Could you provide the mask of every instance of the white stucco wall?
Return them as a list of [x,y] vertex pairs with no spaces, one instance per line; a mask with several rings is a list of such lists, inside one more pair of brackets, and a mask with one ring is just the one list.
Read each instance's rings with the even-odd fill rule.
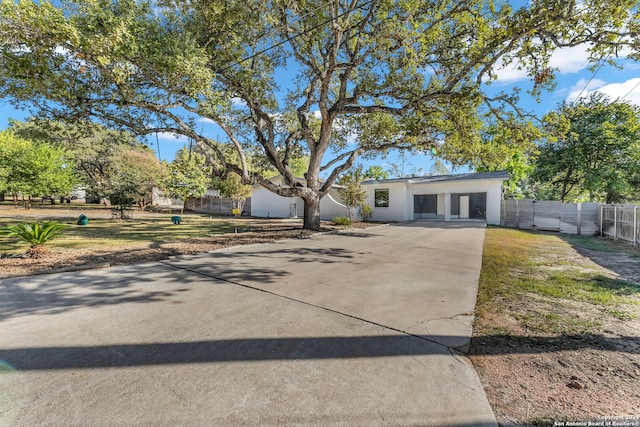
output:
[[[261,217],[282,218],[287,218],[291,217],[290,205],[296,203],[296,215],[303,218],[304,212],[304,203],[302,199],[296,197],[290,198],[282,197],[270,191],[259,185],[255,185],[252,190],[251,203],[251,216]],[[348,212],[345,206],[341,205],[342,201],[336,189],[331,189],[328,195],[321,199],[320,206],[320,214],[322,220],[330,220],[337,216],[347,216]]]
[[[367,181],[362,183],[362,187],[367,191],[367,196],[366,203],[373,208],[372,220],[377,221],[406,221],[412,219],[408,216],[409,208],[412,205],[412,200],[409,205],[407,198],[407,187],[406,182],[401,181],[393,182],[384,182],[380,183]],[[375,189],[389,189],[389,207],[375,207]]]
[[251,216],[262,217],[283,218],[287,218],[291,215],[289,209],[290,203],[297,203],[296,198],[287,198],[279,196],[260,186],[257,185],[252,188],[251,203]]
[[[475,179],[456,181],[429,182],[421,183],[417,180],[381,182],[375,182],[369,181],[362,184],[367,192],[367,202],[373,209],[372,220],[393,221],[404,221],[413,220],[413,195],[428,194],[438,194],[438,215],[445,215],[445,219],[450,219],[450,194],[461,193],[487,193],[486,202],[487,206],[486,217],[487,223],[499,225],[500,221],[501,191],[502,179]],[[374,198],[374,190],[389,188],[389,207],[375,207]]]
[[414,194],[434,194],[447,193],[451,194],[458,193],[486,193],[486,220],[488,224],[500,225],[500,210],[502,194],[501,188],[503,182],[499,179],[485,180],[451,181],[436,183],[415,184],[411,186],[411,200]]
[[[449,180],[432,182],[420,182],[420,178],[406,180],[376,181],[366,181],[361,184],[367,192],[366,203],[373,208],[372,220],[385,221],[397,221],[401,222],[413,220],[413,201],[414,195],[427,194],[438,194],[438,215],[444,215],[446,220],[451,220],[451,194],[462,193],[486,193],[486,219],[488,224],[499,224],[502,193],[502,180],[497,178],[485,179]],[[251,202],[251,215],[258,217],[290,218],[290,205],[295,203],[297,216],[302,217],[304,212],[304,204],[300,198],[285,198],[277,195],[256,184],[253,189]],[[330,193],[321,200],[320,212],[322,220],[329,220],[337,216],[347,216],[348,212],[334,187]],[[375,207],[374,193],[376,189],[389,189],[389,207]],[[273,179],[279,184],[278,178]]]
[[330,220],[335,217],[340,216],[348,216],[348,209],[344,204],[342,198],[340,197],[336,188],[332,188],[326,196],[322,199],[320,205],[320,214],[322,220]]

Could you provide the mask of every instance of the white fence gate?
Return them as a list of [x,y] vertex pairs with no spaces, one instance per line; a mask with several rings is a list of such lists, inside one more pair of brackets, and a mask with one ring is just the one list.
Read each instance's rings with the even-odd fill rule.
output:
[[633,205],[601,205],[601,225],[600,230],[602,235],[616,239],[624,240],[630,242],[635,246],[640,245],[640,207]]

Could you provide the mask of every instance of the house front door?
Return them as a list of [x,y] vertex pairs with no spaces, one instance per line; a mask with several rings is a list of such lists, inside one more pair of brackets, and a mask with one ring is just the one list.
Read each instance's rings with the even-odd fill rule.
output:
[[460,196],[459,199],[459,216],[457,216],[461,219],[468,219],[469,217],[469,196],[464,195],[466,196]]

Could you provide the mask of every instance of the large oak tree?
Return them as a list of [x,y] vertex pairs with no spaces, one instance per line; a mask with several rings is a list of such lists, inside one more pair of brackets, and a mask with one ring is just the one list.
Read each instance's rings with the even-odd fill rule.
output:
[[[589,43],[593,58],[614,58],[620,44],[637,42],[637,0],[531,0],[518,9],[504,3],[481,0],[225,0],[104,0],[48,1],[2,0],[0,24],[0,95],[48,116],[89,118],[125,127],[139,134],[171,132],[192,138],[207,156],[217,175],[235,172],[247,183],[259,183],[283,197],[301,197],[305,202],[304,227],[318,229],[320,201],[340,174],[351,167],[359,156],[395,148],[428,148],[438,144],[463,144],[478,136],[481,114],[500,115],[516,103],[516,94],[487,95],[484,90],[501,64],[520,64],[532,76],[534,92],[552,84],[554,70],[547,66],[552,49]],[[259,155],[274,166],[283,177],[287,186],[277,186],[248,167],[247,157]],[[303,184],[295,180],[289,161],[300,154],[310,156]],[[217,123],[224,137],[216,142],[199,131],[201,118]],[[230,144],[238,154],[232,163],[221,146]]]

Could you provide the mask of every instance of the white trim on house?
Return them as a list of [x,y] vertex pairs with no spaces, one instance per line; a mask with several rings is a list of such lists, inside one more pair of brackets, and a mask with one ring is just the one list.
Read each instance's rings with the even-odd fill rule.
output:
[[[441,219],[447,221],[459,219],[483,219],[489,224],[499,224],[502,195],[502,184],[509,176],[507,172],[495,172],[374,180],[363,181],[362,186],[367,192],[367,203],[373,210],[372,220],[403,222],[422,219]],[[293,217],[302,217],[304,213],[304,205],[302,199],[281,197],[259,185],[254,185],[251,198],[251,215],[258,217],[286,218]],[[327,196],[321,199],[320,208],[321,219],[329,220],[335,217],[348,215],[348,211],[334,185]],[[282,177],[278,176],[270,179],[277,185],[285,185]],[[384,206],[386,197],[389,206]],[[379,196],[376,204],[376,192]],[[463,211],[459,210],[462,204]],[[465,206],[469,207],[464,211]]]
[[[502,197],[502,182],[509,178],[508,172],[495,172],[391,179],[383,180],[371,180],[363,182],[362,186],[367,192],[367,199],[366,203],[372,207],[373,211],[372,219],[382,221],[408,221],[433,218],[448,221],[458,219],[474,218],[485,219],[488,224],[500,224],[500,209]],[[460,197],[464,202],[474,200],[478,206],[474,211],[460,212]],[[388,190],[388,206],[383,206],[379,199],[376,207],[376,189],[379,195],[384,195],[384,190]],[[430,207],[424,209],[424,213],[416,212],[416,205],[422,202]]]

